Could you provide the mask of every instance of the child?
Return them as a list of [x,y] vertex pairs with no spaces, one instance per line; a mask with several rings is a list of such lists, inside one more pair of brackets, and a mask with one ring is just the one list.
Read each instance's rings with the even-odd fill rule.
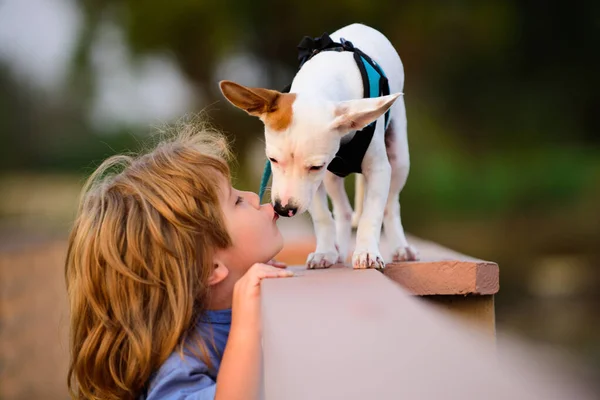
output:
[[146,154],[135,157],[123,155],[109,158],[93,173],[84,189],[76,221],[70,236],[65,273],[71,313],[70,364],[68,379],[71,396],[76,399],[250,399],[258,397],[260,365],[260,279],[292,276],[291,271],[264,264],[282,249],[283,241],[276,224],[277,217],[271,205],[260,205],[257,195],[231,188],[227,163],[228,150],[225,139],[216,132],[187,126]]

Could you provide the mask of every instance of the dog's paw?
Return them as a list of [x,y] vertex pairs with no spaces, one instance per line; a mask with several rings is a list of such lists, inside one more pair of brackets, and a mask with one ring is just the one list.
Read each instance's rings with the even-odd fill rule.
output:
[[419,258],[419,254],[416,248],[410,245],[405,246],[407,247],[402,247],[395,250],[392,257],[394,262],[411,261],[417,261]]
[[335,264],[339,261],[339,256],[337,252],[315,253],[310,254],[307,259],[307,269],[321,269],[328,268]]
[[385,263],[382,257],[379,252],[365,251],[355,251],[353,255],[353,269],[365,269],[369,268],[382,269],[385,267]]

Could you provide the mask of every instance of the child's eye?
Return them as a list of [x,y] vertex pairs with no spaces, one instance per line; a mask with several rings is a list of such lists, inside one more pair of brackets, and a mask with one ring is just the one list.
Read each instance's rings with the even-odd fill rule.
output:
[[242,198],[244,197],[238,196],[236,200],[235,205],[238,205],[243,202],[244,199]]
[[310,166],[309,169],[311,171],[319,171],[326,165],[322,164],[324,165]]

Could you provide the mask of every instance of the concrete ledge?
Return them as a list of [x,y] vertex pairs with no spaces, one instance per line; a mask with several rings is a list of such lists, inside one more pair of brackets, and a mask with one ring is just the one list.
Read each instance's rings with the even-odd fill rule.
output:
[[[551,374],[536,375],[539,364],[527,364],[504,353],[501,358],[497,357],[495,344],[482,333],[470,329],[432,304],[416,298],[375,270],[356,270],[339,266],[325,270],[307,270],[302,267],[294,268],[299,276],[293,278],[266,280],[262,281],[263,369],[265,400],[342,399],[346,400],[381,399],[531,399],[588,398],[567,388]],[[492,296],[468,296],[480,298]]]
[[[420,252],[420,261],[412,262],[388,263],[384,272],[387,277],[403,286],[412,294],[421,296],[438,295],[491,295],[497,293],[499,289],[499,269],[496,263],[476,259],[459,253],[429,241],[422,240],[414,237],[409,237],[409,242],[417,247]],[[314,251],[315,243],[314,238],[307,238],[288,244],[276,258],[291,265],[304,263],[309,253]]]

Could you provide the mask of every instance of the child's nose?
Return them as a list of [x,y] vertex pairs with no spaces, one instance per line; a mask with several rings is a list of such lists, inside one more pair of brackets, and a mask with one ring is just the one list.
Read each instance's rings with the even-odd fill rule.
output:
[[252,192],[248,192],[249,198],[252,205],[256,208],[260,208],[260,199],[258,195],[256,193]]

